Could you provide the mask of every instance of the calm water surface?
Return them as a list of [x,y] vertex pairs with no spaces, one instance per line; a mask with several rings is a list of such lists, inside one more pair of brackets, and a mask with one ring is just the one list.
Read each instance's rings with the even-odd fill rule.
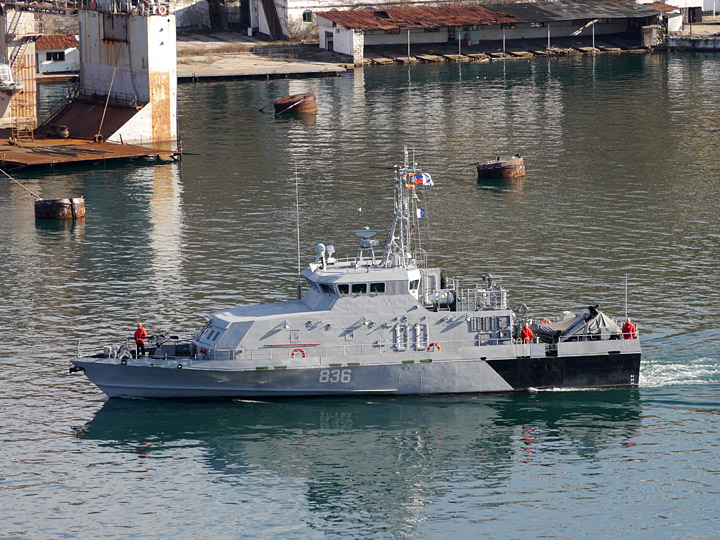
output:
[[[432,65],[362,69],[336,78],[184,85],[179,88],[180,125],[186,157],[177,165],[140,164],[17,175],[29,188],[46,198],[83,194],[88,204],[84,224],[36,224],[27,193],[8,182],[0,183],[0,412],[0,538],[471,538],[718,538],[720,402],[720,194],[720,56],[627,55],[469,65]],[[68,359],[77,347],[127,337],[139,319],[153,331],[194,332],[202,323],[202,315],[226,306],[292,297],[298,264],[295,230],[295,176],[299,184],[302,264],[313,259],[315,242],[333,243],[341,256],[355,252],[357,227],[388,228],[392,206],[390,166],[400,161],[406,143],[437,184],[422,195],[428,213],[424,241],[431,263],[468,278],[492,271],[538,317],[599,302],[611,315],[623,316],[627,273],[629,312],[643,332],[644,359],[639,389],[429,398],[202,402],[109,401],[83,377],[67,375]],[[518,152],[526,156],[527,178],[523,185],[477,184],[472,167],[449,167]],[[320,110],[315,118],[285,120],[263,112],[277,96],[306,91],[315,92]]]

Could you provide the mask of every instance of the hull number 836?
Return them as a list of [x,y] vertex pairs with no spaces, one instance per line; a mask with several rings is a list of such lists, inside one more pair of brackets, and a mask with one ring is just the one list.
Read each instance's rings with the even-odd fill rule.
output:
[[319,376],[319,383],[342,383],[346,384],[351,382],[351,369],[326,369],[320,371]]

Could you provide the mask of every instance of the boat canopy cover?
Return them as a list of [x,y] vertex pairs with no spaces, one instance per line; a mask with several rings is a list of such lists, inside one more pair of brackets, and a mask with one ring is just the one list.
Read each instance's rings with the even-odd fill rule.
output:
[[585,331],[585,323],[587,323],[587,330],[588,334],[600,335],[601,334],[621,334],[621,330],[615,321],[597,309],[594,308],[577,316],[568,317],[560,321],[545,323],[536,323],[531,326],[532,331],[541,341],[550,343],[557,341],[561,336],[564,340],[573,336],[582,335]]

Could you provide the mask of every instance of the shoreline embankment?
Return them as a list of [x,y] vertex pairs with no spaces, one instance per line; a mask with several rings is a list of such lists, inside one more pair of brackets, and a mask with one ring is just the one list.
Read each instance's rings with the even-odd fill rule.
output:
[[[316,44],[265,42],[236,32],[178,34],[177,49],[178,83],[220,80],[296,78],[338,75],[356,67],[345,56],[320,49]],[[720,51],[720,22],[712,22],[689,25],[680,33],[668,36],[664,44],[655,48],[642,48],[621,37],[611,36],[597,39],[594,44],[587,40],[555,40],[548,49],[546,43],[527,41],[507,44],[489,42],[459,50],[451,44],[414,45],[409,56],[406,47],[366,47],[364,65],[408,64],[423,62],[472,62],[479,63],[535,57],[632,53],[651,53],[655,51]]]

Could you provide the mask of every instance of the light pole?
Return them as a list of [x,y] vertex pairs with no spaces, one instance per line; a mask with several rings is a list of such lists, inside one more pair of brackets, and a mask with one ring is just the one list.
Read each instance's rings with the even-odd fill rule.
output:
[[549,51],[550,47],[550,24],[548,21],[547,30],[548,28],[547,37],[547,48]]

